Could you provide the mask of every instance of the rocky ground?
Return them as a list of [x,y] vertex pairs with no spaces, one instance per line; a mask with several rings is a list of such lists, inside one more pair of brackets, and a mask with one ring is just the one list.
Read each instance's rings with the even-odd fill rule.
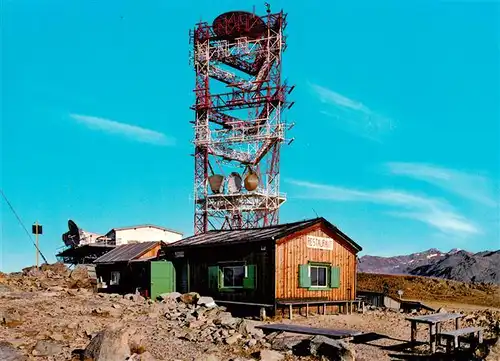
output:
[[[0,361],[27,360],[51,361],[78,360],[96,361],[149,360],[215,361],[236,360],[355,360],[425,360],[426,346],[419,347],[413,355],[405,347],[410,337],[410,328],[404,314],[377,309],[368,310],[363,314],[296,317],[291,322],[316,326],[359,330],[368,334],[350,343],[336,342],[319,337],[313,338],[286,334],[265,336],[255,326],[262,322],[234,317],[223,308],[216,306],[210,298],[192,294],[166,294],[161,301],[146,300],[137,295],[94,294],[84,269],[78,268],[71,272],[61,265],[46,266],[42,271],[30,269],[15,275],[0,275]],[[475,310],[467,309],[463,325],[482,325],[487,330],[485,337],[491,345],[499,332],[500,311],[489,309]],[[499,360],[494,348],[484,347],[476,351],[477,360]],[[427,333],[422,329],[418,338],[424,340]],[[269,320],[287,323],[291,320]]]

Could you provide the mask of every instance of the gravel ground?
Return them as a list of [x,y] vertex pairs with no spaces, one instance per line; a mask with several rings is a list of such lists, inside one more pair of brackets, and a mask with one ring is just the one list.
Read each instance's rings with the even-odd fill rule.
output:
[[[109,298],[82,289],[30,292],[0,292],[0,319],[5,319],[0,329],[0,341],[10,342],[32,360],[49,361],[77,360],[71,351],[85,348],[94,335],[111,323],[119,322],[137,331],[135,336],[136,342],[142,346],[160,360],[202,360],[209,354],[217,355],[220,360],[229,360],[248,355],[255,350],[242,348],[241,345],[215,345],[210,342],[192,342],[178,338],[183,332],[177,323],[166,319],[164,305],[159,303],[137,302],[121,298]],[[404,320],[407,315],[389,311],[371,310],[364,314],[342,315],[318,315],[307,317],[295,316],[292,322],[298,324],[343,329],[352,329],[370,333],[371,339],[352,342],[359,361],[388,360],[427,360],[424,356],[418,358],[401,347],[410,340],[410,329],[409,322]],[[61,346],[63,351],[56,357],[33,356],[32,351],[39,340],[47,340]],[[490,323],[500,318],[498,313],[481,310],[470,316],[466,324],[478,321]],[[419,326],[419,340],[425,341],[428,336],[424,326]],[[428,344],[417,348],[416,355],[423,355],[429,350]],[[453,322],[449,322],[443,329],[453,329]],[[288,318],[274,321],[290,323]],[[300,358],[288,356],[290,360]],[[404,355],[413,355],[412,359]]]

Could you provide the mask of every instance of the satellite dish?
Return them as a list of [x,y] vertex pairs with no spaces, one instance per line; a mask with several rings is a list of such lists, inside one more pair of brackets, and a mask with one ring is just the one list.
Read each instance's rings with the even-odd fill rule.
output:
[[224,185],[224,176],[223,176],[219,174],[214,174],[208,178],[208,181],[211,189],[214,194],[223,193]]
[[66,246],[75,247],[79,245],[80,241],[80,230],[74,221],[70,220],[68,220],[68,225],[69,231],[63,234],[62,238]]
[[240,175],[236,172],[232,172],[229,177],[228,182],[228,193],[232,194],[241,192],[242,187],[242,179]]
[[256,172],[255,172],[251,169],[249,169],[249,171],[244,181],[245,189],[248,191],[254,191],[258,186],[259,182],[259,178]]

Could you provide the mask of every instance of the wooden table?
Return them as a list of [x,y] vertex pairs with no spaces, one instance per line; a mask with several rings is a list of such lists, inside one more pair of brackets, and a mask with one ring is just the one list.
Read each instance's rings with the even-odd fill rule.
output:
[[411,317],[406,318],[406,320],[411,322],[411,341],[413,345],[416,343],[417,333],[417,324],[421,323],[429,325],[429,342],[431,349],[431,353],[436,353],[436,346],[437,336],[440,332],[442,323],[448,321],[455,320],[455,329],[459,329],[460,323],[460,319],[465,315],[456,313],[437,313],[435,314],[421,316]]

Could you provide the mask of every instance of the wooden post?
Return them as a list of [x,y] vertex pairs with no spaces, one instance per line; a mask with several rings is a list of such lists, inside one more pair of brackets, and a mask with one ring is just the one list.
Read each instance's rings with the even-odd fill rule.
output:
[[262,321],[265,321],[267,317],[266,315],[266,311],[265,307],[261,307],[260,310],[260,317]]
[[429,327],[429,336],[430,342],[431,352],[433,355],[436,351],[436,324],[430,324]]
[[483,342],[483,332],[484,331],[480,330],[478,332],[478,344],[482,344]]
[[310,304],[306,303],[306,318],[308,318],[309,314],[309,305]]
[[459,329],[460,325],[460,319],[458,318],[456,318],[455,322],[455,326],[457,330]]
[[292,320],[292,304],[289,304],[289,319]]
[[324,303],[323,306],[323,315],[326,315],[326,303]]
[[416,342],[417,336],[417,325],[415,321],[411,321],[411,339],[412,347],[414,347]]
[[38,221],[36,221],[35,224],[36,228],[36,232],[35,236],[36,240],[36,264],[37,270],[39,267],[39,244],[38,225]]

